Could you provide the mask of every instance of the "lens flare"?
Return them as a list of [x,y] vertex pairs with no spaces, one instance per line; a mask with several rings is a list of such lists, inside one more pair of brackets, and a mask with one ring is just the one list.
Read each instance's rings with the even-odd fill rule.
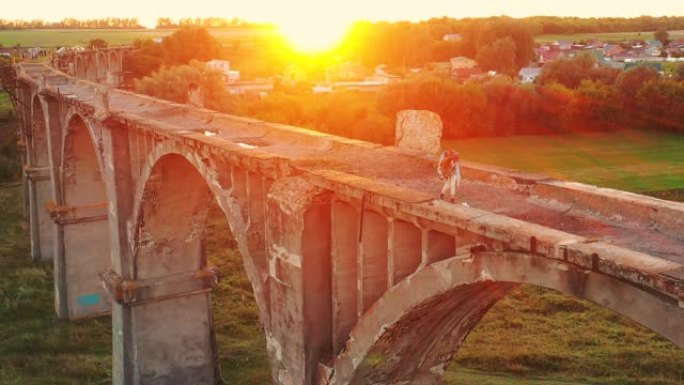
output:
[[302,52],[309,53],[317,53],[327,51],[332,49],[341,42],[351,25],[351,23],[337,20],[325,20],[312,17],[310,18],[303,17],[295,19],[291,18],[281,20],[276,23],[279,31],[294,48]]

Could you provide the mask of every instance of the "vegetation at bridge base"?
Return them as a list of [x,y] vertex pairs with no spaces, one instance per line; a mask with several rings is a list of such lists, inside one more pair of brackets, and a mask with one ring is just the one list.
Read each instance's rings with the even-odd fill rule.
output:
[[57,320],[54,315],[53,274],[52,264],[35,264],[30,259],[28,231],[22,217],[21,186],[0,187],[0,385],[31,385],[54,384],[59,385],[106,384],[111,382],[111,323],[109,318],[103,318],[72,322]]
[[258,309],[253,294],[251,284],[243,267],[242,257],[237,249],[237,244],[231,233],[222,211],[214,202],[210,208],[207,226],[205,230],[207,255],[210,263],[220,269],[221,281],[212,296],[212,305],[222,377],[226,384],[245,385],[262,385],[271,383],[271,373],[267,354],[265,337],[259,322]]
[[[684,383],[684,351],[664,339],[611,311],[583,301],[549,290],[523,285],[508,295],[493,307],[467,339],[463,347],[459,351],[449,371],[460,372],[460,368],[490,372],[499,372],[526,377],[555,376],[571,383],[672,385]],[[467,384],[453,376],[455,381],[449,384]]]
[[17,154],[17,135],[18,125],[14,116],[14,112],[8,95],[4,92],[0,91],[0,127],[3,127],[0,130],[0,183],[12,181],[16,179],[19,175],[20,169]]

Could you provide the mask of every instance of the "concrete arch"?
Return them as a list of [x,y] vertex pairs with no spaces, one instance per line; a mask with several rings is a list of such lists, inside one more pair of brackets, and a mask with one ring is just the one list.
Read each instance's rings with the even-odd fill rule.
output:
[[81,79],[85,79],[87,76],[86,62],[85,58],[81,55],[76,55],[75,58],[75,65],[76,77]]
[[84,79],[91,81],[96,81],[98,73],[97,72],[97,64],[95,55],[91,53],[84,54],[85,59],[85,63],[86,73]]
[[32,136],[31,140],[32,160],[32,164],[38,167],[47,167],[49,164],[49,157],[47,135],[47,124],[48,118],[45,112],[44,113],[43,103],[39,95],[35,94],[32,99],[32,121],[31,130]]
[[61,202],[57,202],[52,213],[58,227],[59,247],[58,260],[56,264],[56,306],[59,317],[73,319],[101,315],[110,311],[111,305],[98,277],[99,273],[109,267],[111,250],[108,218],[108,200],[101,155],[90,124],[84,117],[72,111],[67,115],[62,149],[61,180]]
[[109,57],[106,51],[100,51],[95,53],[96,57],[96,62],[97,72],[96,81],[106,80],[107,76],[107,72],[108,72],[110,67],[109,62]]
[[118,51],[114,50],[110,50],[109,55],[109,71],[116,74],[120,73],[122,69],[122,64],[121,55]]
[[684,347],[684,330],[681,326],[684,319],[684,311],[673,299],[660,297],[633,285],[609,276],[581,269],[574,266],[525,253],[499,252],[482,252],[467,259],[451,258],[425,267],[387,291],[359,321],[353,330],[344,352],[335,359],[333,375],[328,384],[356,384],[393,383],[432,384],[439,381],[452,356],[489,308],[513,288],[522,283],[549,288],[597,303],[632,319],[670,340],[679,347]]
[[[203,236],[209,205],[212,199],[218,203],[238,243],[248,277],[251,281],[263,326],[268,323],[268,310],[266,282],[253,259],[247,237],[248,224],[241,215],[247,203],[233,196],[232,192],[236,171],[226,167],[229,175],[220,175],[211,164],[192,152],[183,150],[177,143],[163,142],[156,147],[149,156],[138,183],[132,218],[129,229],[133,259],[133,280],[145,280],[194,274],[207,268]],[[150,302],[131,308],[134,324],[142,325],[135,332],[134,339],[144,339],[144,346],[137,346],[141,356],[150,358],[136,362],[134,371],[143,377],[149,374],[156,379],[172,376],[186,378],[188,382],[214,383],[218,376],[216,359],[210,353],[217,354],[214,339],[207,326],[212,324],[211,299],[207,291],[185,293],[171,300]],[[193,368],[181,374],[173,372],[188,365],[188,354],[193,355]],[[161,345],[176,353],[166,355],[163,360],[156,360]],[[194,352],[187,352],[186,346],[194,346]]]
[[128,231],[128,236],[131,241],[131,255],[136,255],[141,241],[139,230],[143,220],[143,209],[142,205],[146,200],[145,196],[147,187],[154,179],[154,171],[162,159],[171,156],[181,157],[192,166],[191,170],[201,176],[203,184],[207,186],[211,194],[211,199],[215,199],[222,211],[231,231],[237,242],[240,253],[243,257],[244,267],[251,282],[260,314],[261,324],[268,325],[269,321],[267,277],[259,261],[255,261],[254,256],[256,252],[249,244],[247,234],[249,223],[243,216],[238,214],[245,211],[246,202],[242,201],[237,195],[236,186],[230,181],[231,175],[219,175],[216,165],[211,165],[204,162],[201,156],[194,151],[188,151],[174,142],[163,142],[153,149],[149,155],[141,172],[135,195],[133,213],[134,222],[129,224]]
[[30,130],[31,134],[28,145],[29,164],[26,173],[29,183],[28,190],[30,210],[31,253],[33,261],[44,261],[53,259],[53,251],[54,225],[44,206],[49,203],[52,197],[50,158],[47,123],[48,117],[43,106],[43,102],[40,96],[36,94],[32,97],[31,110],[32,116]]

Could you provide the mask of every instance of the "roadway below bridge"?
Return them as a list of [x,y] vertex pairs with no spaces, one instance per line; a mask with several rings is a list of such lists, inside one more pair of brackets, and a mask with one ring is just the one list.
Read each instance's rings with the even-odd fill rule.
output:
[[[453,204],[436,200],[442,183],[436,175],[436,157],[405,153],[396,148],[336,137],[299,128],[253,120],[190,107],[120,90],[110,90],[108,94],[108,118],[146,127],[163,136],[183,136],[212,143],[219,151],[223,144],[237,145],[247,150],[285,159],[291,168],[300,172],[321,175],[335,175],[338,179],[371,183],[380,195],[384,192],[397,199],[413,203],[430,202],[436,206]],[[669,224],[659,226],[659,211],[684,212],[684,205],[609,189],[605,189],[466,162],[462,163],[464,179],[458,190],[459,202],[483,211],[482,215],[497,214],[662,258],[678,263],[684,263],[684,231],[675,229],[684,219],[668,217]],[[100,108],[97,94],[103,87],[93,83],[76,80],[45,66],[23,64],[23,75],[35,79],[44,77],[48,92],[56,92],[79,103]],[[602,212],[602,206],[611,211]]]

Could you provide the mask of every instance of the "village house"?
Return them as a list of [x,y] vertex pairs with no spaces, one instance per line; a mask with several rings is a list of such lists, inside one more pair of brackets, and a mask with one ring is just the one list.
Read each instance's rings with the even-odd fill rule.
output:
[[240,78],[240,71],[230,70],[230,62],[223,60],[218,60],[214,59],[207,62],[206,64],[208,68],[216,70],[222,73],[225,81],[230,83],[238,81]]
[[522,83],[534,83],[541,73],[542,69],[539,67],[522,67],[518,73],[519,77],[519,81]]

